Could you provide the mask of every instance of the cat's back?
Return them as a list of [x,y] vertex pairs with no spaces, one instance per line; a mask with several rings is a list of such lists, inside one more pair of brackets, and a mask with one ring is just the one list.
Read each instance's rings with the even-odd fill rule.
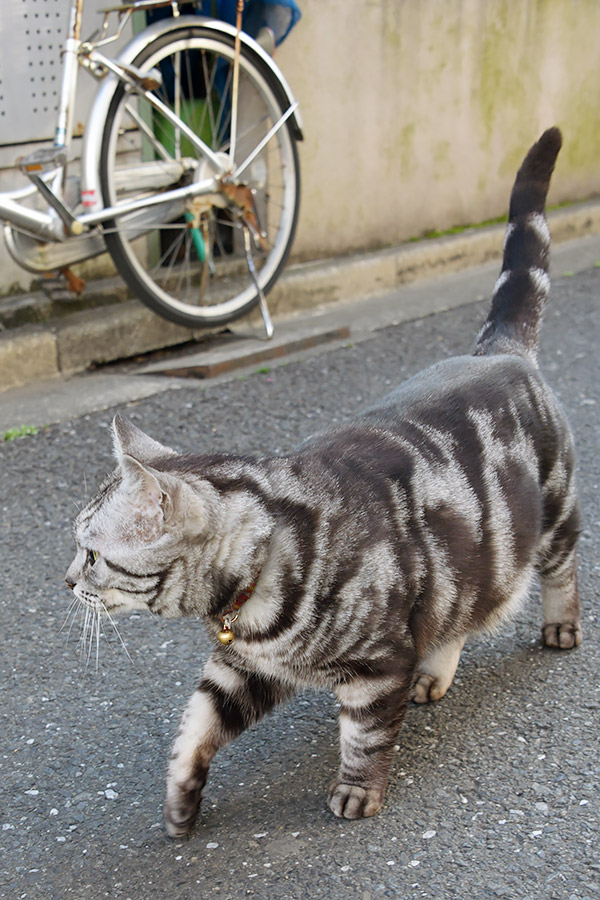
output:
[[398,476],[411,470],[417,457],[433,466],[445,463],[452,457],[464,466],[500,455],[557,455],[571,442],[568,427],[560,406],[535,365],[526,358],[516,355],[481,356],[461,356],[442,361],[412,377],[342,426],[333,427],[308,439],[299,448],[301,453],[314,453],[335,467],[375,470],[382,475]]
[[553,395],[536,366],[525,357],[512,355],[478,357],[464,355],[441,361],[418,373],[394,389],[351,420],[394,430],[402,429],[402,424],[408,421],[426,422],[435,427],[451,427],[460,423],[461,417],[479,413],[499,414],[509,405],[514,407],[535,397],[540,410],[556,406]]

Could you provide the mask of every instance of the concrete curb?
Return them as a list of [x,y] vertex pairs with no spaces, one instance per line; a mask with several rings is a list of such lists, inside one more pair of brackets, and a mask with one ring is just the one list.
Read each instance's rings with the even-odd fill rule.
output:
[[[195,332],[175,326],[157,317],[135,300],[81,311],[44,324],[10,329],[0,336],[0,391],[24,385],[42,379],[74,374],[94,366],[199,339],[208,332]],[[269,296],[269,306],[276,321],[292,313],[392,290],[400,285],[457,271],[500,258],[505,226],[497,225],[468,230],[460,234],[410,243],[381,251],[296,265],[289,268]],[[548,218],[553,241],[557,243],[585,235],[600,234],[600,200],[551,212]]]

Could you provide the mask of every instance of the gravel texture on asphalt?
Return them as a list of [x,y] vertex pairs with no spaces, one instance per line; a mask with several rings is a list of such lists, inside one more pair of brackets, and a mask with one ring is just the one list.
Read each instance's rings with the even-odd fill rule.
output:
[[[269,900],[401,897],[590,900],[600,895],[598,840],[599,632],[596,599],[600,577],[600,430],[598,372],[600,270],[594,269],[555,282],[543,329],[540,365],[565,405],[576,436],[584,514],[581,556],[584,643],[572,653],[541,649],[541,614],[538,591],[509,625],[466,646],[452,689],[440,703],[410,708],[400,734],[385,806],[378,817],[360,822],[337,821],[327,809],[324,796],[337,764],[336,704],[329,694],[306,691],[218,754],[210,774],[198,826],[188,841],[168,840],[161,819],[166,759],[182,709],[197,680],[210,646],[199,621],[163,621],[135,614],[117,623],[132,662],[107,624],[99,649],[78,647],[79,620],[61,633],[70,598],[62,580],[73,551],[69,521],[112,464],[109,425],[114,411],[91,415],[0,446],[2,694],[0,896],[49,900],[176,900],[255,897]],[[151,435],[181,450],[225,449],[255,453],[286,452],[309,433],[346,417],[422,367],[448,355],[470,351],[488,304],[474,304],[377,332],[369,340],[218,385],[195,385],[131,405],[121,410]]]

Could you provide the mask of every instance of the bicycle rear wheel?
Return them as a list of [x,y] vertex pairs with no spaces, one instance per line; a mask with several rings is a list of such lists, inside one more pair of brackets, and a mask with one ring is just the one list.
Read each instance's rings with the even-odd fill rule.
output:
[[[292,244],[298,216],[300,179],[296,141],[289,120],[281,127],[239,177],[234,188],[192,200],[164,204],[106,223],[105,240],[116,267],[134,294],[159,315],[191,329],[228,322],[248,312],[259,300],[247,263],[244,242],[244,222],[251,218],[265,237],[255,239],[252,254],[259,284],[266,294],[278,278]],[[105,205],[114,205],[211,177],[215,172],[188,139],[144,98],[120,84],[111,101],[103,136],[100,161],[100,176]],[[155,39],[141,51],[132,64],[142,72],[159,69],[162,84],[153,91],[167,105],[213,150],[226,156],[230,148],[234,39],[194,24]],[[242,47],[240,56],[238,117],[235,164],[240,165],[289,106],[275,75]]]

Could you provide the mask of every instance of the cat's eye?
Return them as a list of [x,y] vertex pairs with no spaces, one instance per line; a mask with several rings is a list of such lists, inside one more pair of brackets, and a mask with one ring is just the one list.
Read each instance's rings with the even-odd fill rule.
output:
[[91,567],[95,564],[99,557],[99,553],[97,551],[93,550],[89,550],[88,553],[88,562]]

